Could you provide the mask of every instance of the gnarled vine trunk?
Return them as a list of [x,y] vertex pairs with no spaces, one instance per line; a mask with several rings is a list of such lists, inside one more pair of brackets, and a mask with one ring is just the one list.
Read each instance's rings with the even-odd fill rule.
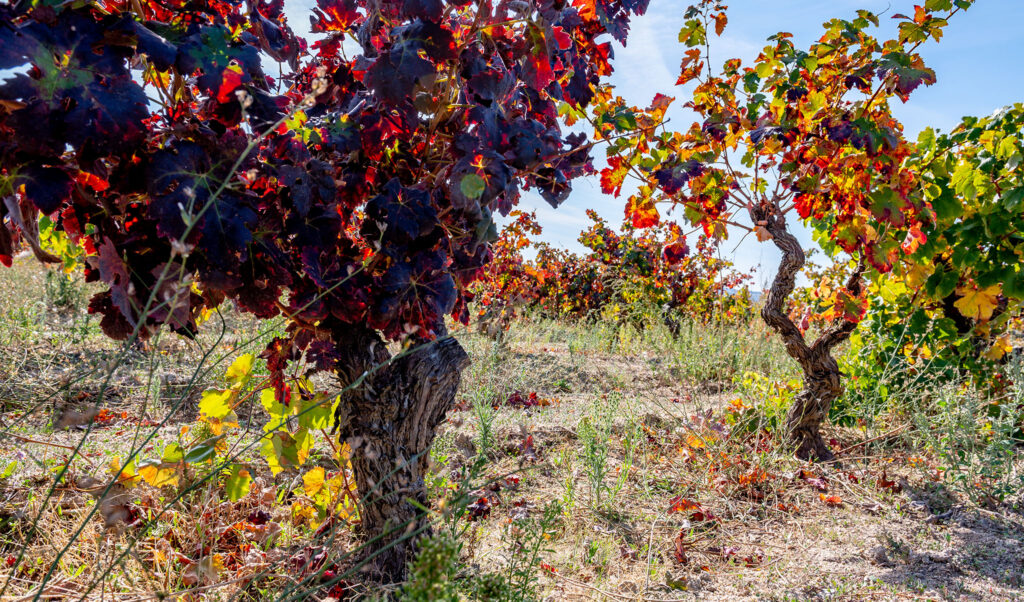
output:
[[[804,335],[784,310],[785,301],[795,288],[795,276],[804,265],[805,254],[799,242],[787,229],[784,216],[771,214],[766,210],[755,210],[751,212],[755,222],[763,222],[783,256],[761,313],[766,324],[780,334],[789,355],[798,361],[803,372],[803,390],[797,394],[786,418],[786,430],[791,440],[796,446],[796,455],[801,458],[829,461],[835,458],[820,435],[820,429],[827,416],[832,403],[842,392],[839,367],[831,352],[835,346],[848,338],[857,324],[841,319],[835,323],[809,346]],[[860,295],[863,269],[862,263],[854,271],[845,285],[852,295]]]
[[342,350],[343,356],[338,362],[338,374],[344,384],[358,383],[343,395],[336,413],[336,424],[341,440],[349,443],[352,449],[352,463],[359,495],[364,499],[360,507],[362,528],[373,556],[372,563],[381,578],[393,582],[404,581],[408,562],[414,557],[417,541],[430,532],[428,517],[421,509],[428,506],[425,487],[428,453],[437,428],[454,402],[462,371],[469,363],[469,357],[454,338],[443,337],[391,357],[384,342],[373,330],[359,329],[345,336],[352,343]]

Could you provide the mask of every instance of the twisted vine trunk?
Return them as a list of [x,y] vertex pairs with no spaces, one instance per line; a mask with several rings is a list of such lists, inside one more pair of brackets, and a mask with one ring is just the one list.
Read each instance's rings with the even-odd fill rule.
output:
[[[798,361],[803,372],[803,390],[797,394],[786,418],[786,429],[789,437],[796,446],[796,454],[799,458],[832,461],[834,457],[820,434],[820,429],[834,400],[842,394],[841,377],[837,362],[830,353],[834,347],[849,337],[857,324],[841,319],[835,323],[809,346],[804,335],[784,310],[786,298],[794,291],[796,275],[804,265],[805,253],[798,240],[788,231],[784,216],[775,215],[763,209],[751,212],[755,222],[763,222],[774,243],[782,252],[782,260],[767,296],[761,315],[767,325],[780,334],[789,355]],[[863,263],[856,268],[845,285],[852,295],[860,295]]]
[[394,583],[404,580],[408,562],[413,559],[418,541],[431,532],[427,515],[422,509],[428,507],[425,484],[428,454],[436,429],[452,406],[463,370],[469,363],[468,356],[456,340],[443,337],[392,357],[383,342],[373,330],[360,329],[346,337],[351,341],[338,364],[338,374],[345,384],[359,383],[343,395],[336,412],[336,427],[342,440],[352,447],[352,463],[359,495],[363,499],[360,507],[361,527],[367,540],[372,562],[380,578]]

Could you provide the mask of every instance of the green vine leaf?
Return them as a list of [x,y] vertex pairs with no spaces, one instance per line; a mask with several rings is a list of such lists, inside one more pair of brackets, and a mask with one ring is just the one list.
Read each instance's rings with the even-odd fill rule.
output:
[[236,502],[245,497],[250,491],[252,479],[248,470],[242,464],[233,464],[225,472],[226,477],[224,483],[225,491],[232,502]]

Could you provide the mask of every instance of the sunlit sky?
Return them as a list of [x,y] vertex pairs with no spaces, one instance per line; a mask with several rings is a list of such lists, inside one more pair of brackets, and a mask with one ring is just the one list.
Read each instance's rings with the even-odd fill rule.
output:
[[[952,19],[940,43],[929,43],[921,49],[927,63],[937,72],[937,84],[915,91],[908,103],[894,108],[911,137],[929,126],[948,131],[965,115],[987,115],[1007,104],[1024,101],[1024,35],[1019,24],[1024,23],[1024,0],[979,0],[974,7]],[[721,39],[712,40],[712,62],[717,65],[734,56],[749,64],[764,46],[766,37],[782,30],[793,34],[796,46],[805,47],[820,36],[823,22],[835,17],[851,18],[860,7],[882,15],[883,32],[895,30],[894,12],[913,13],[913,1],[891,0],[831,0],[727,0],[729,23]],[[658,91],[677,97],[676,105],[682,103],[687,90],[674,88],[683,49],[677,38],[688,1],[652,0],[648,14],[634,21],[626,48],[616,48],[612,83],[629,103],[646,106]],[[602,194],[596,177],[577,182],[572,196],[556,210],[534,195],[525,196],[520,207],[536,210],[545,240],[570,249],[582,249],[576,239],[586,221],[585,210],[592,208],[614,225],[623,220],[624,197],[616,199]],[[755,287],[766,286],[781,256],[771,243],[759,243],[753,236],[741,240],[740,232],[734,232],[720,251],[742,270],[756,270]],[[668,113],[676,129],[686,129],[694,117],[677,107]],[[808,245],[813,244],[807,231],[798,234]]]
[[[1024,100],[1024,31],[1024,0],[977,0],[975,7],[954,17],[940,43],[930,42],[921,49],[927,64],[937,72],[937,84],[917,90],[907,104],[894,108],[912,138],[927,126],[949,131],[964,115],[987,115],[1002,106]],[[852,18],[858,8],[868,9],[880,15],[885,39],[895,32],[895,22],[890,17],[896,13],[913,14],[913,0],[727,0],[729,23],[722,37],[712,41],[712,63],[718,65],[734,56],[749,64],[764,46],[766,37],[783,30],[792,33],[797,47],[805,47],[820,36],[823,22],[835,17]],[[674,88],[684,47],[677,40],[689,0],[650,0],[649,13],[633,21],[627,47],[615,46],[613,85],[632,104],[646,106],[658,91],[678,98],[668,115],[676,129],[686,129],[694,118],[679,108],[688,90]],[[577,237],[588,222],[584,212],[590,207],[615,226],[622,222],[625,196],[614,198],[601,194],[597,176],[576,181],[573,194],[558,209],[553,209],[536,194],[525,193],[519,208],[536,211],[544,230],[541,238],[559,246],[581,251]],[[738,232],[722,245],[722,255],[731,258],[740,270],[756,270],[755,288],[767,284],[780,257],[772,243],[759,243],[752,236],[742,239]],[[289,0],[285,5],[293,27],[301,35],[308,34],[308,14],[314,0]],[[798,236],[811,245],[809,233],[801,230]],[[603,164],[599,155],[595,165]]]

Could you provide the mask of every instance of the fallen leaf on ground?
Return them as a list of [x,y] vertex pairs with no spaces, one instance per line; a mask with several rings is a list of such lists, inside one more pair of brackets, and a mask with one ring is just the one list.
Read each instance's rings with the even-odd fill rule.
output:
[[883,472],[877,483],[878,488],[884,490],[888,491],[894,494],[900,493],[902,490],[902,485],[894,481],[889,480],[884,469]]
[[819,497],[824,504],[831,507],[837,507],[842,505],[842,500],[840,496],[836,495],[827,496],[823,493],[819,493]]

